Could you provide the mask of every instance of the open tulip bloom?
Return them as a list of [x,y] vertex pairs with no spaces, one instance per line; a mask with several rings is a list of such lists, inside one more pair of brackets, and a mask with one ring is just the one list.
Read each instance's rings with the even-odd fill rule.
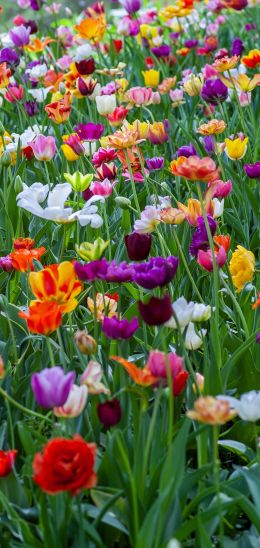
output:
[[259,215],[260,147],[260,59],[259,38],[260,0],[149,0],[74,1],[18,0],[0,4],[0,182],[0,547],[57,548],[75,547],[138,548],[260,548],[260,219]]

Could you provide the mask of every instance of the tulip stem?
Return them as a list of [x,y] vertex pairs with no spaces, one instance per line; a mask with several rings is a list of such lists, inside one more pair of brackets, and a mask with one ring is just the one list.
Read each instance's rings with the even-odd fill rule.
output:
[[189,279],[194,290],[194,291],[202,304],[203,303],[203,299],[199,291],[193,278],[189,268],[183,251],[177,234],[175,229],[172,231],[178,250],[180,256]]
[[46,336],[46,344],[49,354],[51,366],[55,366],[55,361],[53,352],[50,340],[48,336]]
[[220,535],[220,547],[224,548],[223,535],[224,534],[223,527],[223,521],[221,511],[220,487],[219,468],[220,463],[219,460],[218,441],[219,429],[218,425],[213,425],[212,429],[213,435],[213,471],[215,486],[217,501],[218,510]]
[[47,422],[52,425],[52,421],[48,417],[43,415],[28,408],[22,405],[15,400],[4,390],[0,387],[0,395],[6,400],[26,414],[29,414]]

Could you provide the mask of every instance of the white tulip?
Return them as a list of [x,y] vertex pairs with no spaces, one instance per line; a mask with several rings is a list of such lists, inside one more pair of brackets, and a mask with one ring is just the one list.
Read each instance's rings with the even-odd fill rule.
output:
[[112,95],[104,95],[96,96],[95,101],[96,99],[96,104],[98,113],[101,115],[106,115],[111,113],[115,110],[116,106],[116,98],[114,94]]
[[245,393],[241,395],[240,400],[236,398],[229,396],[221,396],[223,395],[217,397],[218,399],[225,400],[229,402],[232,409],[236,409],[240,418],[246,421],[255,422],[260,419],[260,391],[251,390],[253,391]]
[[196,322],[207,321],[211,316],[211,309],[210,305],[205,305],[202,303],[194,303],[194,307],[191,320],[194,322]]
[[189,350],[196,350],[200,348],[202,346],[203,342],[203,337],[206,335],[207,331],[206,329],[201,329],[198,334],[195,329],[194,323],[190,322],[188,325],[187,331],[186,332],[184,344],[185,344],[185,348]]

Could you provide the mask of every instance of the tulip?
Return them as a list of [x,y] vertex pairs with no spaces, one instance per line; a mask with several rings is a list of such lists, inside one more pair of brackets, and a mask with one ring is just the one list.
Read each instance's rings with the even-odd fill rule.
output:
[[120,422],[122,414],[121,409],[120,403],[118,399],[114,398],[114,399],[106,401],[106,402],[98,404],[97,410],[98,412],[98,416],[101,423],[107,428],[114,426]]
[[105,241],[100,237],[99,237],[93,242],[95,243],[83,242],[79,247],[76,243],[76,249],[77,253],[80,257],[82,259],[86,261],[94,261],[101,258],[105,250],[109,245],[110,241]]
[[208,103],[215,105],[226,100],[228,95],[228,89],[219,78],[215,79],[208,79],[204,84],[201,91],[201,97]]
[[238,160],[242,159],[245,155],[247,150],[248,137],[244,138],[239,137],[235,139],[225,139],[225,152],[230,159],[233,160]]
[[13,85],[9,85],[6,92],[5,93],[5,97],[8,102],[13,103],[14,103],[21,100],[23,98],[24,90],[22,86]]
[[158,209],[156,207],[152,206],[146,206],[144,210],[144,211],[141,212],[141,218],[140,220],[136,220],[134,224],[134,231],[140,234],[148,234],[154,231],[160,222],[160,213]]
[[134,266],[134,272],[133,279],[137,284],[146,289],[153,289],[156,287],[162,287],[170,282],[173,278],[175,276],[178,265],[178,258],[173,256],[172,256],[165,259],[162,257],[153,257],[146,263],[139,263]]
[[151,297],[147,303],[144,303],[141,301],[138,302],[138,308],[142,318],[148,325],[161,325],[167,322],[171,318],[172,314],[172,310],[170,298],[167,293],[163,298]]
[[32,148],[34,155],[37,160],[44,161],[50,161],[54,156],[56,152],[56,149],[55,138],[51,136],[44,137],[46,136],[39,134],[34,138],[34,140],[28,143],[31,148]]
[[95,98],[97,110],[100,115],[106,116],[113,113],[116,108],[116,99],[115,95],[99,95],[95,97]]
[[187,411],[187,415],[190,419],[199,421],[200,422],[212,425],[220,425],[224,424],[229,421],[237,415],[237,412],[231,409],[229,402],[223,399],[218,399],[211,396],[204,396],[206,397],[201,397],[195,401],[194,410]]
[[47,367],[38,373],[34,373],[31,378],[31,384],[37,404],[45,408],[51,408],[63,405],[67,400],[75,378],[75,372],[73,371],[66,374],[60,366],[56,366],[49,369]]
[[80,352],[89,355],[96,352],[97,346],[97,344],[94,338],[90,335],[89,335],[87,331],[77,331],[74,338],[75,338],[75,342]]
[[88,365],[86,369],[82,375],[80,380],[81,384],[86,385],[89,393],[94,395],[103,394],[108,394],[110,393],[109,389],[104,386],[104,384],[100,382],[103,376],[101,365],[97,362],[91,360]]
[[127,94],[129,101],[137,106],[146,105],[151,101],[152,93],[152,88],[146,88],[138,86],[130,89]]
[[60,418],[74,418],[79,416],[85,407],[87,401],[88,391],[86,385],[78,386],[74,384],[71,389],[68,397],[65,403],[61,406],[54,407],[53,411],[54,415]]
[[255,258],[254,254],[250,251],[239,245],[233,253],[229,264],[230,270],[232,277],[233,282],[238,292],[241,292],[246,283],[251,282],[253,278],[255,269]]
[[160,74],[158,70],[150,69],[151,70],[143,71],[142,70],[142,74],[144,79],[145,86],[149,86],[154,87],[158,86]]
[[183,87],[186,92],[189,96],[196,96],[200,95],[202,89],[203,83],[203,77],[201,76],[196,76],[192,74],[188,79],[184,82]]
[[49,118],[55,122],[56,124],[60,124],[66,122],[69,118],[71,110],[71,97],[69,93],[66,93],[63,99],[60,100],[49,104],[45,106],[45,110],[47,113]]
[[[210,250],[205,251],[201,250],[199,250],[197,257],[198,264],[204,269],[210,272],[214,271],[213,270],[213,264],[212,251]],[[217,267],[220,268],[225,264],[227,257],[224,247],[220,247],[215,253],[215,259]]]
[[197,152],[192,142],[188,145],[185,145],[180,147],[177,151],[177,157],[181,157],[180,156],[188,158],[188,157],[197,155]]
[[87,189],[90,185],[93,179],[93,174],[89,174],[83,175],[81,172],[77,171],[72,174],[66,173],[64,173],[64,177],[67,182],[71,185],[74,191],[78,192],[82,192]]
[[146,161],[147,166],[150,171],[154,171],[161,170],[164,166],[164,158],[162,157],[155,157],[151,158],[147,158]]
[[138,261],[145,260],[148,256],[150,252],[152,240],[151,234],[139,234],[137,231],[132,233],[125,236],[125,243],[127,250],[128,256],[130,260]]
[[126,319],[121,320],[115,317],[110,318],[105,316],[103,321],[102,330],[108,338],[113,339],[127,339],[132,337],[137,330],[139,326],[138,319],[139,318],[135,317],[130,321]]
[[257,179],[260,178],[260,162],[257,162],[253,164],[245,164],[244,166],[244,170],[248,177],[253,179]]
[[185,333],[185,337],[184,344],[186,349],[191,350],[196,350],[200,348],[202,346],[203,342],[203,337],[206,335],[207,331],[206,329],[201,329],[198,333],[195,329],[194,323],[190,322]]
[[12,470],[14,466],[14,464],[18,451],[14,449],[6,451],[0,450],[0,477],[4,477],[8,475]]
[[29,44],[30,38],[30,28],[31,27],[27,28],[23,25],[13,28],[9,33],[9,35],[14,45],[19,48],[20,47],[27,46],[25,45]]
[[104,130],[104,126],[101,124],[97,124],[90,122],[86,124],[79,123],[75,128],[75,130],[78,135],[82,141],[90,141],[90,142],[94,141],[99,140]]
[[231,408],[238,413],[239,417],[243,420],[251,422],[257,422],[260,418],[260,392],[255,390],[250,391],[241,395],[240,400],[234,397],[228,396],[217,396],[217,399],[228,402]]

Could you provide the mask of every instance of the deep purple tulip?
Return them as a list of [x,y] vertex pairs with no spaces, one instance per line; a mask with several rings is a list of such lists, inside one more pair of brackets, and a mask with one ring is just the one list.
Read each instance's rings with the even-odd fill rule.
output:
[[38,105],[36,100],[32,101],[25,101],[24,103],[24,107],[28,116],[30,117],[35,116],[38,112]]
[[215,153],[215,143],[214,138],[212,135],[208,135],[202,138],[202,139],[206,153],[210,156]]
[[198,40],[196,39],[189,39],[184,42],[184,46],[190,49],[193,48],[195,48],[198,44]]
[[126,319],[119,319],[115,317],[110,318],[105,315],[102,326],[102,330],[108,338],[113,339],[129,339],[135,333],[139,326],[138,319],[139,318],[135,317],[130,321]]
[[35,11],[39,11],[42,5],[42,0],[30,0],[31,8]]
[[147,158],[146,160],[146,164],[148,168],[150,171],[154,171],[162,169],[164,166],[164,158],[162,157],[154,157],[152,158]]
[[117,424],[120,422],[122,413],[121,412],[121,408],[120,403],[118,399],[114,398],[103,403],[99,403],[97,407],[98,416],[101,423],[107,428],[108,428]]
[[0,64],[4,63],[5,62],[9,67],[13,69],[17,67],[18,66],[20,62],[20,58],[16,51],[14,49],[6,47],[7,48],[3,48],[0,52]]
[[9,255],[8,255],[4,257],[0,257],[0,269],[1,269],[6,272],[9,272],[13,270],[13,266],[11,258],[10,259]]
[[23,25],[22,25],[15,27],[9,31],[9,35],[13,43],[16,47],[22,47],[29,44],[30,38],[30,28],[27,28]]
[[102,258],[101,260],[97,260],[86,263],[74,262],[74,268],[76,273],[80,280],[87,281],[91,282],[97,279],[100,279],[100,275],[106,274],[108,264],[106,259]]
[[104,130],[104,126],[101,124],[97,124],[90,122],[86,124],[79,123],[74,129],[79,136],[81,140],[85,141],[95,141],[100,139]]
[[[190,248],[190,252],[192,256],[197,256],[199,250],[205,251],[209,249],[209,244],[207,232],[205,222],[202,216],[197,218],[198,226],[193,234],[191,243]],[[214,236],[217,226],[216,221],[209,215],[207,215],[208,222],[211,234]]]
[[187,158],[191,156],[196,156],[198,155],[196,150],[193,144],[191,142],[189,145],[185,145],[180,147],[177,151],[177,155],[178,157],[183,156],[187,157]]
[[107,281],[108,282],[120,283],[121,282],[130,282],[133,280],[134,270],[133,265],[128,264],[124,261],[120,263],[118,263],[114,260],[107,264],[107,270],[100,273],[99,278]]
[[79,74],[84,75],[92,75],[95,70],[95,62],[93,58],[91,56],[91,58],[84,60],[83,60],[79,62],[75,62],[76,67]]
[[256,28],[257,28],[255,23],[246,23],[244,27],[247,32],[250,32],[252,30],[256,30]]
[[253,179],[257,179],[260,178],[260,162],[257,162],[253,164],[245,164],[244,166],[244,170],[248,177]]
[[67,400],[75,378],[75,372],[73,371],[66,374],[60,366],[56,366],[51,368],[44,368],[41,372],[33,374],[31,378],[31,384],[35,399],[40,406],[46,408],[52,408],[56,406],[62,406]]
[[120,3],[128,13],[128,14],[132,14],[136,12],[140,9],[141,5],[141,4],[140,0],[120,0]]
[[137,284],[146,289],[153,289],[157,287],[161,287],[167,284],[172,280],[176,273],[178,265],[178,257],[171,256],[166,259],[162,257],[153,257],[147,262],[134,265],[135,271],[133,279]]
[[259,331],[256,335],[256,343],[259,344],[260,344],[260,333]]
[[171,51],[171,47],[168,45],[162,45],[164,44],[160,45],[161,46],[151,48],[151,52],[158,58],[167,57],[169,56]]
[[136,232],[132,232],[132,233],[125,236],[125,243],[127,250],[128,255],[130,260],[137,261],[145,260],[148,256],[150,252],[152,240],[151,234],[140,234]]
[[38,29],[37,23],[33,20],[29,20],[25,22],[24,25],[26,28],[30,29],[30,34],[34,34],[37,33]]
[[138,302],[139,311],[143,320],[149,325],[153,326],[157,325],[161,325],[167,322],[172,316],[172,309],[170,297],[167,293],[163,298],[151,297],[148,303],[144,303],[141,301]]
[[226,99],[228,95],[228,89],[219,78],[215,78],[217,79],[208,79],[204,84],[201,91],[201,97],[208,103],[214,104],[215,105],[219,103],[220,102],[224,102]]
[[243,42],[240,38],[236,37],[235,37],[232,43],[232,47],[231,51],[232,55],[235,55],[240,56],[242,53],[244,49]]

